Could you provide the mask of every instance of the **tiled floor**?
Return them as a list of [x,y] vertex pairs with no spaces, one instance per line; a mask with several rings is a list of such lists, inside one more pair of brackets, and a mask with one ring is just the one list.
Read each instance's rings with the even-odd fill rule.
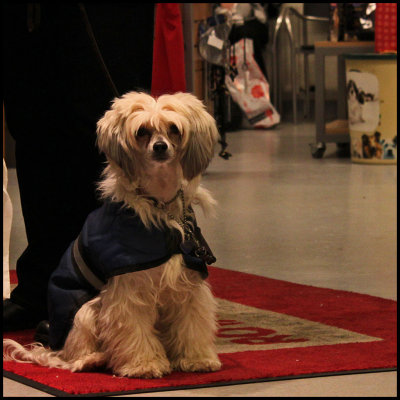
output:
[[[213,192],[219,203],[217,220],[206,220],[198,213],[199,224],[218,259],[216,266],[309,285],[353,291],[396,300],[397,230],[397,166],[361,165],[351,163],[350,159],[337,157],[335,144],[329,144],[324,158],[320,160],[312,159],[308,144],[314,141],[315,128],[313,124],[306,123],[295,126],[286,122],[272,130],[258,131],[244,130],[228,134],[229,150],[234,156],[228,161],[215,157],[204,178],[204,185]],[[200,389],[152,393],[147,395],[160,397],[181,396],[193,397],[197,396],[244,397],[260,396],[301,397],[311,396],[342,397],[346,396],[365,397],[397,396],[396,372],[386,372],[270,382]],[[14,170],[10,170],[9,192],[14,204],[14,221],[11,246],[11,265],[14,265],[26,242],[18,199],[18,189]],[[4,378],[4,396],[39,397],[48,395]]]

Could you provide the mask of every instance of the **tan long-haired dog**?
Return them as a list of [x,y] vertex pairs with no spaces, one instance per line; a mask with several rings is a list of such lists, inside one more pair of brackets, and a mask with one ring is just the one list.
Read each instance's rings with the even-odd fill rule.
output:
[[199,204],[206,214],[211,213],[215,203],[208,191],[200,186],[201,173],[206,169],[213,155],[218,134],[214,119],[207,113],[202,103],[189,93],[163,95],[156,99],[145,93],[131,92],[114,100],[111,108],[98,123],[98,146],[106,155],[108,161],[99,188],[105,201],[103,206],[89,215],[79,236],[70,246],[49,281],[50,349],[37,343],[24,347],[12,340],[5,339],[3,358],[77,371],[103,367],[120,376],[152,378],[160,377],[174,370],[191,371],[215,371],[221,367],[215,348],[216,320],[216,302],[206,281],[207,265],[215,260],[196,223],[191,204]]

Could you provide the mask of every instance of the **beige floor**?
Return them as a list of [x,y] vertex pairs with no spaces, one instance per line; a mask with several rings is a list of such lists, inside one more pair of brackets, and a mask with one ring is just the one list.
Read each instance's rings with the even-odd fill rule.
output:
[[[218,259],[216,266],[294,282],[329,288],[348,290],[397,300],[397,266],[397,170],[396,166],[358,165],[336,156],[336,146],[329,143],[324,159],[316,160],[311,157],[308,144],[314,141],[315,125],[306,123],[296,126],[285,122],[275,129],[263,131],[241,131],[228,133],[229,151],[234,155],[228,162],[216,156],[204,178],[204,185],[213,192],[219,203],[218,218],[214,221],[206,220],[198,213],[199,224]],[[301,397],[313,396],[340,397],[384,397],[397,395],[396,372],[386,372],[248,384],[232,386],[153,393],[139,396],[176,397],[216,396],[223,397],[241,396],[246,397],[258,396]],[[9,192],[14,204],[14,220],[11,243],[11,265],[13,265],[26,244],[23,221],[18,201],[18,189],[14,170],[10,170]],[[50,395],[4,378],[4,396],[38,397]]]

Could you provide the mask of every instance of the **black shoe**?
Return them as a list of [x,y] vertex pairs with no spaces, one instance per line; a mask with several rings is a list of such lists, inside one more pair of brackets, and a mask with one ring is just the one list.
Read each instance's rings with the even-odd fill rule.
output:
[[47,346],[49,342],[49,322],[46,320],[42,320],[38,325],[34,336],[34,340],[38,342],[44,344],[42,345]]
[[3,301],[3,331],[5,332],[22,330],[35,328],[40,321],[44,319],[44,318],[21,306],[17,304],[12,302],[9,298]]

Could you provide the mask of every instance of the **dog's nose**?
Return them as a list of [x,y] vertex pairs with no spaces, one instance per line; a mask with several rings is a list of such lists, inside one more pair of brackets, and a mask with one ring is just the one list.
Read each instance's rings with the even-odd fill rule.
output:
[[168,148],[168,144],[162,141],[157,141],[159,142],[154,143],[153,148],[154,152],[158,154],[164,153]]

